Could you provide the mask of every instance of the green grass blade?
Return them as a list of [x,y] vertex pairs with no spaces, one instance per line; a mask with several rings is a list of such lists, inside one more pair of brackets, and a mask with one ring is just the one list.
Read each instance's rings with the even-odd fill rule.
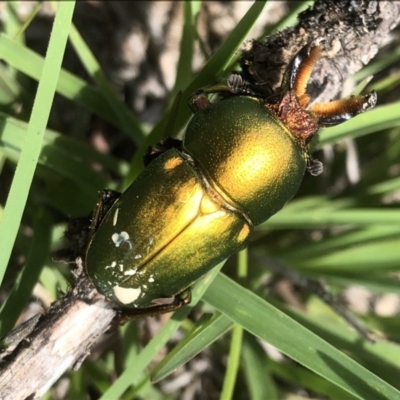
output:
[[[371,226],[350,230],[340,235],[329,237],[322,241],[316,242],[315,241],[303,242],[299,245],[292,245],[290,251],[290,258],[301,260],[299,259],[320,256],[351,247],[378,241],[392,240],[399,237],[399,232],[398,227],[394,226],[371,225]],[[279,249],[275,251],[271,248],[271,254],[275,255],[279,255]]]
[[253,293],[240,286],[222,274],[219,274],[204,296],[204,300],[215,307],[248,331],[276,347],[282,352],[294,360],[305,366],[359,399],[371,398],[378,399],[399,398],[400,392],[326,342],[316,335],[285,315]]
[[0,226],[0,236],[2,240],[2,250],[0,254],[0,281],[2,280],[6,269],[22,216],[42,146],[43,138],[58,80],[74,8],[76,2],[61,2],[56,15],[45,61],[43,66],[42,77],[40,81],[26,137],[26,141],[22,150],[20,160],[16,169]]
[[233,396],[239,368],[240,358],[242,344],[243,332],[243,328],[239,325],[235,325],[232,331],[232,334],[227,368],[224,379],[222,390],[220,397],[223,400],[229,400],[234,398]]
[[399,390],[400,388],[397,371],[400,354],[400,346],[396,343],[394,343],[378,338],[376,343],[366,343],[360,342],[359,335],[353,330],[336,314],[325,304],[319,299],[313,297],[307,306],[307,313],[299,311],[281,304],[274,304],[278,308],[323,339],[328,340],[331,345],[340,350],[347,355],[374,374]]
[[[70,165],[78,160],[81,162],[81,169],[85,164],[88,169],[90,164],[95,162],[99,163],[106,168],[116,174],[122,176],[128,171],[128,164],[122,160],[118,160],[107,154],[100,153],[87,144],[81,142],[50,129],[46,129],[43,141],[43,147],[63,153],[70,158],[66,164],[57,163],[57,167],[54,171],[63,175],[69,174],[66,165]],[[23,121],[17,119],[0,112],[0,123],[1,129],[0,146],[11,160],[15,162],[19,160],[21,149],[23,145],[28,124]],[[74,180],[83,185],[90,184],[91,181],[83,181],[81,173],[74,176]],[[41,154],[39,162],[46,167],[51,168],[47,161],[46,157]]]
[[398,236],[390,240],[385,240],[368,243],[364,243],[357,246],[353,246],[339,251],[334,251],[328,254],[302,260],[296,260],[289,255],[286,259],[298,268],[314,272],[319,271],[323,272],[329,269],[329,271],[339,273],[340,271],[348,273],[358,272],[360,274],[364,273],[388,272],[398,270],[400,258],[398,247],[400,237]]
[[28,302],[34,287],[39,278],[41,272],[49,253],[51,237],[51,230],[53,222],[50,214],[41,208],[36,214],[33,227],[34,232],[26,262],[23,271],[14,285],[10,295],[4,303],[0,313],[0,338],[14,327],[15,322],[26,306]]
[[276,214],[258,228],[261,230],[266,228],[285,229],[291,228],[294,229],[304,229],[318,227],[337,225],[352,225],[363,226],[373,224],[377,225],[381,224],[386,226],[391,225],[395,225],[399,226],[400,222],[400,211],[389,209],[369,209],[371,208],[338,210],[328,209],[321,207],[308,213],[291,212],[290,206],[282,212]]
[[154,383],[160,381],[198,354],[231,329],[232,329],[235,323],[223,315],[217,314],[211,318],[203,319],[197,323],[195,329],[186,336],[151,372],[152,382]]
[[[93,87],[83,80],[64,70],[60,71],[56,89],[58,93],[91,111],[123,130],[127,127],[120,124],[120,120],[113,114],[107,100],[98,89]],[[0,58],[19,71],[38,81],[40,80],[44,63],[44,59],[38,54],[19,43],[15,42],[3,34],[0,34]]]
[[[310,371],[296,364],[284,362],[275,362],[269,359],[268,366],[271,373],[278,378],[292,384],[296,387],[301,387],[322,395],[329,399],[353,400],[355,397]],[[260,398],[270,398],[268,397],[253,398],[256,400]]]
[[182,31],[180,50],[180,55],[176,71],[176,78],[174,87],[169,95],[169,104],[175,98],[179,91],[188,86],[192,78],[192,64],[195,41],[197,34],[197,29],[196,25],[198,16],[201,8],[201,1],[186,1],[184,5],[184,23]]
[[250,399],[254,400],[263,399],[278,400],[279,398],[278,391],[271,375],[268,357],[266,353],[261,347],[256,338],[250,334],[246,333],[244,337],[242,349],[242,358],[243,360],[242,367],[246,380]]
[[98,62],[86,44],[74,25],[71,25],[70,39],[78,56],[87,72],[97,84],[104,97],[107,101],[109,106],[118,122],[118,126],[124,127],[123,131],[131,137],[138,146],[143,143],[145,138],[145,134],[142,128],[142,124],[135,118],[133,114],[124,103],[120,100],[108,81]]
[[7,28],[7,34],[12,37],[16,40],[23,38],[23,34],[35,18],[40,11],[43,5],[43,1],[38,1],[22,25],[21,24],[18,16],[17,7],[15,3],[11,1],[8,1],[7,4],[9,8],[9,13],[7,14],[14,16],[17,21],[18,31],[11,31]]
[[347,274],[346,271],[332,271],[332,273],[325,271],[318,275],[323,279],[327,279],[332,284],[345,288],[353,285],[356,286],[361,286],[372,291],[376,294],[382,294],[393,293],[400,296],[400,287],[398,279],[393,279],[393,277],[387,276],[383,276],[375,274],[371,274],[368,276],[360,269],[357,274]]

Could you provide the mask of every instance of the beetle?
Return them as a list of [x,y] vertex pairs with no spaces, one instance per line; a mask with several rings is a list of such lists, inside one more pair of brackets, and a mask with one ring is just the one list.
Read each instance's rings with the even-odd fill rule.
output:
[[[246,246],[254,226],[261,224],[281,209],[296,193],[307,169],[314,176],[322,172],[322,164],[310,156],[318,128],[338,124],[374,107],[377,99],[376,92],[309,106],[310,97],[306,90],[311,73],[321,54],[320,41],[315,41],[301,49],[288,66],[280,90],[274,95],[266,95],[237,75],[232,75],[225,85],[212,86],[198,91],[189,100],[194,115],[187,128],[183,140],[169,139],[152,148],[145,157],[146,168],[122,195],[106,189],[97,204],[92,221],[90,238],[85,257],[86,273],[99,292],[133,317],[158,314],[174,310],[190,302],[190,287],[201,276],[220,262]],[[212,93],[223,94],[222,98],[212,103],[209,98]]]

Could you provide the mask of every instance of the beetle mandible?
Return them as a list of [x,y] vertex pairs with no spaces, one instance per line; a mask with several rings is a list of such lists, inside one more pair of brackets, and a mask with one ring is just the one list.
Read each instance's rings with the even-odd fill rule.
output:
[[[235,75],[223,86],[210,87],[195,93],[190,100],[191,108],[195,113],[187,128],[183,141],[170,139],[153,148],[145,158],[146,168],[123,194],[105,189],[96,207],[91,227],[91,235],[85,257],[86,273],[100,293],[123,308],[132,316],[154,315],[174,310],[190,302],[190,287],[202,275],[223,260],[246,246],[254,226],[264,222],[283,207],[296,194],[306,169],[315,176],[322,172],[322,164],[310,156],[311,141],[320,127],[336,125],[374,107],[377,99],[375,93],[309,106],[310,98],[306,91],[308,81],[322,50],[317,41],[300,50],[288,67],[280,90],[277,95],[266,97]],[[230,95],[212,104],[208,98],[208,94],[225,92]]]

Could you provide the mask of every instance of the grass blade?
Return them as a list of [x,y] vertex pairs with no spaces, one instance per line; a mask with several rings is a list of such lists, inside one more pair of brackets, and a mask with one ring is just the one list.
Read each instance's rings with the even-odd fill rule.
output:
[[0,256],[0,281],[2,281],[22,217],[23,212],[42,146],[44,134],[56,88],[73,13],[75,2],[60,2],[55,19],[43,70],[29,124],[26,139],[11,187],[0,226],[0,236],[3,241]]

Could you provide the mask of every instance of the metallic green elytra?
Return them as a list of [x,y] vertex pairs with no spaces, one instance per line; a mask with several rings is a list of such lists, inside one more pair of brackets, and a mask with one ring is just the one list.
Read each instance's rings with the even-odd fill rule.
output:
[[[253,227],[265,221],[284,206],[296,193],[306,170],[315,176],[322,171],[322,164],[310,157],[309,148],[311,140],[321,125],[335,125],[373,107],[377,101],[375,93],[308,107],[309,99],[306,88],[313,66],[317,61],[321,50],[318,45],[310,45],[301,50],[288,68],[284,85],[276,96],[267,98],[236,77],[225,86],[211,87],[192,95],[191,106],[195,114],[188,127],[182,142],[170,139],[151,149],[147,156],[148,166],[122,195],[106,190],[96,209],[91,228],[92,232],[85,259],[87,274],[99,292],[125,309],[131,316],[152,315],[176,309],[190,301],[190,287],[199,278],[218,263],[247,245]],[[211,103],[207,95],[214,92],[227,94],[224,99]]]
[[147,308],[158,304],[167,305],[173,301],[175,296],[184,290],[208,270],[238,249],[244,246],[250,232],[250,226],[244,218],[233,211],[223,209],[207,192],[200,181],[198,173],[178,150],[172,149],[162,154],[147,167],[110,209],[89,245],[86,260],[88,274],[100,292],[112,300],[124,306],[130,307]]

